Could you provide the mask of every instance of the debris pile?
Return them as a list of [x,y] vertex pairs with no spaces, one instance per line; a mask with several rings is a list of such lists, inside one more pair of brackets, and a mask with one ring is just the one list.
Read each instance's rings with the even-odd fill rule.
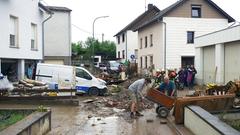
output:
[[21,80],[16,84],[14,84],[14,88],[17,89],[34,89],[38,90],[39,88],[39,90],[44,89],[48,89],[48,85],[46,83],[34,80],[26,79],[22,80]]
[[[96,113],[99,115],[103,116],[107,116],[115,114],[119,112],[126,111],[130,111],[131,99],[127,89],[125,89],[120,86],[111,86],[111,87],[109,91],[115,92],[110,95],[112,96],[104,97],[100,97],[93,99],[88,99],[83,101],[84,105],[84,108],[88,111]],[[154,103],[151,103],[153,102],[147,100],[143,100],[143,104],[140,104],[139,108],[141,111],[146,109],[150,109],[154,107]],[[115,90],[116,89],[118,90]]]

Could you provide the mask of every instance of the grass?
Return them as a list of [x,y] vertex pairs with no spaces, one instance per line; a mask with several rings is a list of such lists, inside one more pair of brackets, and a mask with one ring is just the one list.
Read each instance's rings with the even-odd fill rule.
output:
[[0,110],[0,131],[1,131],[10,126],[11,125],[12,125],[21,120],[27,116],[32,113],[32,111],[26,110],[18,110],[20,111],[16,110],[18,111],[10,110]]

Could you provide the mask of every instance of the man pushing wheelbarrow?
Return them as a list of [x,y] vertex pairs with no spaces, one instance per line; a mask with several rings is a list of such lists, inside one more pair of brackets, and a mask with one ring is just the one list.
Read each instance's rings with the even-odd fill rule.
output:
[[147,99],[148,99],[158,104],[158,107],[156,108],[156,112],[160,117],[165,118],[167,117],[171,109],[173,108],[175,101],[176,94],[175,85],[173,81],[170,81],[168,77],[164,77],[164,82],[160,84],[160,86],[156,89],[152,89],[148,90],[147,95]]

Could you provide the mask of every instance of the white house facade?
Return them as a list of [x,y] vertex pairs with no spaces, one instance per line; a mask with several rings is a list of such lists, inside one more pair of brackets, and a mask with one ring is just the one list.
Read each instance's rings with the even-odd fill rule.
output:
[[71,45],[71,10],[65,7],[64,7],[47,6],[47,8],[51,10],[53,13],[52,18],[46,22],[44,28],[45,32],[44,37],[45,35],[44,54],[44,63],[71,65],[71,58],[72,54]]
[[131,61],[137,59],[137,54],[138,42],[137,38],[138,40],[138,33],[136,32],[130,31],[132,30],[129,30],[125,32],[120,35],[117,36],[117,40],[116,53],[116,58],[120,59],[123,63],[126,59],[127,60]]
[[160,10],[155,6],[152,4],[148,4],[148,10],[143,13],[135,19],[129,24],[119,32],[115,35],[117,44],[116,51],[116,58],[120,59],[123,62],[127,60],[128,60],[131,62],[138,62],[138,31],[133,31],[133,30],[142,25],[145,21],[150,19],[156,15]]
[[196,46],[196,68],[198,71],[196,78],[197,83],[200,84],[214,83],[221,84],[225,84],[230,81],[239,80],[240,78],[240,58],[240,26],[236,26],[225,29],[211,33],[201,36],[195,38]]
[[138,60],[139,72],[143,69],[148,68],[153,66],[156,69],[173,69],[187,66],[188,65],[194,65],[195,53],[195,44],[194,37],[198,36],[222,29],[228,27],[228,23],[235,20],[229,16],[214,3],[209,0],[180,0],[169,7],[159,12],[153,20],[150,20],[140,27],[134,31],[138,31],[138,49],[139,47],[138,55],[139,59]]
[[44,19],[44,15],[46,11],[50,13],[43,5],[39,4],[39,0],[20,0],[22,1],[16,0],[1,0],[0,3],[0,30],[1,28],[0,35],[0,72],[9,77],[13,80],[21,79],[25,76],[26,69],[29,64],[32,64],[37,62],[43,58],[42,53],[42,23]]

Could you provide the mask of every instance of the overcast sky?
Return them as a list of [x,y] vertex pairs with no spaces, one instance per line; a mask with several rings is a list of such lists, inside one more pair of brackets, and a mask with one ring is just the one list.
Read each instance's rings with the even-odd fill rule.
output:
[[[106,15],[110,17],[106,18],[97,20],[95,24],[95,37],[101,40],[102,34],[104,32],[104,39],[107,40],[115,41],[114,35],[128,24],[138,16],[145,11],[145,0],[43,0],[47,5],[52,6],[64,6],[72,9],[72,42],[83,41],[88,37],[92,35],[92,25],[94,18]],[[239,10],[240,0],[212,0],[230,15],[238,21],[240,21],[240,8]],[[161,10],[165,8],[178,0],[146,0],[146,4],[151,3],[157,6]]]

